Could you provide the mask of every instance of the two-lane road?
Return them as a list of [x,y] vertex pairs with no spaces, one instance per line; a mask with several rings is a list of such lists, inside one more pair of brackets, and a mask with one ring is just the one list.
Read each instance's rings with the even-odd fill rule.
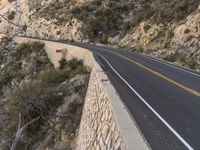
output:
[[105,70],[112,82],[122,99],[128,110],[134,119],[153,150],[174,150],[195,149],[200,150],[200,75],[162,62],[160,61],[149,58],[136,53],[118,49],[76,43],[75,45],[86,48],[92,51],[95,55],[102,68]]

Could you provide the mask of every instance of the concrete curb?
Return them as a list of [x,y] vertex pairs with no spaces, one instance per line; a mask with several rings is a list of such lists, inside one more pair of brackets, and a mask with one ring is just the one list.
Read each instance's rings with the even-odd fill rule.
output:
[[116,120],[120,128],[122,136],[124,140],[124,144],[125,143],[128,150],[149,150],[150,148],[144,137],[141,133],[137,126],[135,121],[133,120],[128,111],[126,107],[123,103],[120,97],[116,91],[114,87],[110,81],[105,73],[97,63],[95,61],[95,66],[97,69],[102,80],[102,84],[103,84],[105,88],[110,101],[112,106],[115,117]]

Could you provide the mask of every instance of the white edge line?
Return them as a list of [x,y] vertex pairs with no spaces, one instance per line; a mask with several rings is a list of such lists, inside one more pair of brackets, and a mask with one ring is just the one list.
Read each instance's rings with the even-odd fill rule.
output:
[[142,98],[142,97],[128,82],[118,73],[108,61],[108,60],[105,59],[101,54],[97,53],[110,67],[120,78],[120,79],[124,81],[127,86],[140,98],[140,101],[141,99],[143,103],[156,115],[168,128],[183,144],[189,149],[187,150],[195,150],[180,136],[182,135],[178,135],[180,134],[176,132],[174,128],[173,130],[173,127],[170,126],[169,123],[166,122],[164,118],[159,115],[154,108],[152,108],[148,102],[143,99],[145,98]]
[[171,64],[168,62],[166,62],[162,60],[148,56],[147,56],[143,54],[141,54],[134,52],[136,54],[141,56],[152,60],[163,64],[169,66],[173,68],[175,68],[179,70],[183,71],[196,76],[200,77],[200,74],[192,72],[188,70],[186,70],[180,67],[173,65],[175,64]]

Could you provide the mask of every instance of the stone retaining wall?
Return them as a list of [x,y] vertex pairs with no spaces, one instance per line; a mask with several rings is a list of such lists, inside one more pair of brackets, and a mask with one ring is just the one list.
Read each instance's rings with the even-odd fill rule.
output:
[[118,125],[116,121],[115,116],[113,113],[113,109],[109,100],[105,87],[100,83],[105,82],[109,82],[106,75],[104,79],[99,76],[99,71],[101,71],[95,68],[93,69],[92,70],[90,80],[86,97],[81,123],[79,131],[77,144],[78,144],[77,150],[87,150],[91,149],[98,150],[102,149],[105,150],[116,149],[114,150],[123,149],[127,149],[126,145],[125,144]]
[[[85,65],[91,68],[91,75],[86,96],[85,101],[83,112],[77,139],[77,150],[127,150],[127,149],[134,150],[145,150],[149,149],[144,139],[138,129],[136,125],[130,116],[117,93],[112,85],[109,80],[107,76],[100,67],[95,60],[92,53],[85,49],[70,45],[47,41],[41,41],[45,43],[45,48],[48,55],[55,67],[58,67],[58,62],[62,57],[62,53],[56,53],[56,50],[61,49],[67,49],[67,53],[66,58],[67,60],[71,59],[75,57],[79,59],[83,60],[84,64]],[[35,41],[35,39],[31,39],[18,37],[14,39],[19,43],[29,40]]]

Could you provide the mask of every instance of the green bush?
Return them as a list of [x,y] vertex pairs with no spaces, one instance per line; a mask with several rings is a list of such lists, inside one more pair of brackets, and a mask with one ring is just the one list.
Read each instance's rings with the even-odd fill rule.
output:
[[[76,59],[71,59],[62,70],[52,68],[44,73],[41,77],[41,80],[34,82],[26,83],[16,90],[12,96],[11,100],[7,103],[8,113],[9,113],[11,118],[9,120],[5,121],[5,127],[7,127],[3,130],[9,135],[13,134],[16,129],[16,127],[18,119],[16,116],[19,112],[24,115],[22,116],[23,120],[23,124],[39,116],[42,117],[48,117],[48,115],[62,103],[62,99],[56,92],[53,88],[66,80],[70,79],[78,74],[87,73],[87,69],[83,66],[83,62]],[[40,120],[39,123],[34,124],[34,126],[30,126],[27,131],[30,134],[35,131],[38,131],[40,126],[42,125],[42,120]],[[6,73],[1,76],[1,83],[5,84],[11,81],[11,77],[9,73]]]
[[41,79],[43,82],[44,83],[50,86],[54,86],[59,84],[63,82],[68,79],[72,78],[78,74],[84,74],[88,73],[88,71],[86,67],[84,66],[82,61],[79,61],[75,58],[67,62],[66,61],[65,59],[61,59],[60,63],[63,65],[58,68],[60,69],[55,69],[53,68],[48,71],[47,71],[42,75]]
[[59,62],[59,69],[64,69],[67,63],[66,59],[64,58],[62,58]]
[[44,45],[45,47],[44,43],[38,42],[30,42],[26,43],[23,43],[19,45],[18,45],[17,49],[16,58],[18,60],[22,59],[23,57],[27,57],[29,55],[33,52],[38,52],[44,49]]
[[83,66],[83,64],[82,60],[78,60],[75,58],[72,59],[67,62],[67,65],[73,70],[77,68],[79,66]]
[[71,78],[77,75],[78,74],[87,74],[88,73],[88,69],[84,66],[80,65],[78,67],[70,72],[70,78]]
[[54,69],[51,69],[44,73],[41,77],[42,82],[47,85],[51,86],[55,86],[63,82],[68,79],[69,79],[70,70],[62,69],[64,70],[59,70],[52,68]]
[[175,62],[177,59],[177,55],[175,54],[171,54],[169,55],[168,55],[165,57],[163,59],[170,62]]

